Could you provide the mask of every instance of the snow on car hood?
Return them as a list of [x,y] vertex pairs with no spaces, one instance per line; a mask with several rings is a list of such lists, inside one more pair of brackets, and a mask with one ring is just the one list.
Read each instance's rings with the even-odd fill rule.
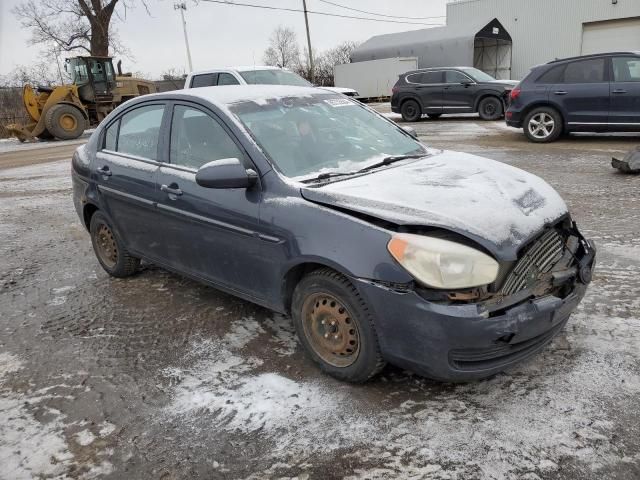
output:
[[446,151],[419,160],[391,166],[366,175],[349,178],[320,186],[306,186],[301,189],[302,196],[311,201],[361,213],[396,224],[437,227],[456,232],[475,240],[503,260],[515,259],[520,246],[548,224],[567,214],[567,206],[556,191],[540,178],[509,165],[469,154]]

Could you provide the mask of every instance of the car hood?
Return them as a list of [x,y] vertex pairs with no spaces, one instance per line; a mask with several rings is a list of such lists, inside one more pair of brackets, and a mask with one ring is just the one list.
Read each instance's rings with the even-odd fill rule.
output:
[[518,81],[510,80],[493,80],[495,81],[487,82],[494,85],[502,85],[506,87],[515,87],[519,83]]
[[362,176],[352,177],[319,186],[304,186],[301,190],[302,196],[309,201],[362,214],[399,225],[434,227],[459,233],[479,243],[501,260],[513,260],[517,257],[518,249],[547,225],[555,222],[567,213],[567,206],[556,191],[540,178],[509,165],[469,154],[445,151],[425,158],[392,165]]

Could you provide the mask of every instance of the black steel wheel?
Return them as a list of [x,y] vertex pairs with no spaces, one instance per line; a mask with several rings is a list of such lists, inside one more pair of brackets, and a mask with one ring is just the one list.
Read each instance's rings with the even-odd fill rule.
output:
[[422,111],[421,107],[417,101],[413,100],[406,100],[402,105],[401,110],[401,114],[404,121],[409,122],[415,122],[420,120],[422,116]]
[[503,116],[503,104],[501,100],[496,97],[490,96],[492,97],[486,97],[479,102],[478,108],[478,112],[480,116],[483,120],[487,120],[491,121],[499,119]]
[[131,255],[130,255],[116,233],[109,220],[105,215],[98,211],[91,216],[90,229],[91,238],[94,251],[99,262],[105,271],[109,274],[115,277],[125,277],[133,275],[137,270],[141,260]]

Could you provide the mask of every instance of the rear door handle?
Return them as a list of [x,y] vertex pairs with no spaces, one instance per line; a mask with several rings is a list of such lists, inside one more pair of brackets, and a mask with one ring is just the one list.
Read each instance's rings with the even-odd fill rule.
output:
[[555,91],[554,94],[557,95],[566,95],[569,93],[566,91]]
[[170,195],[172,195],[179,196],[183,194],[182,190],[178,188],[172,188],[166,185],[161,185],[161,191],[165,192]]
[[626,90],[618,89],[615,90],[614,89],[612,93],[617,94],[626,94],[627,92]]
[[112,172],[110,171],[109,167],[105,165],[97,169],[97,172],[102,175],[107,177],[112,176]]

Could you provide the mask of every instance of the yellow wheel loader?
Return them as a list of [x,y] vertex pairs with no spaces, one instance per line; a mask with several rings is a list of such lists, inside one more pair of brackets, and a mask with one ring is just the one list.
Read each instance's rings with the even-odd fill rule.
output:
[[39,87],[35,89],[30,85],[23,86],[23,101],[30,120],[25,125],[13,124],[7,126],[7,130],[21,141],[54,138],[65,140],[78,138],[86,128],[96,126],[115,108],[126,100],[143,94],[156,92],[153,82],[135,78],[128,74],[119,74],[116,78],[111,57],[97,57],[83,56],[68,59],[65,68],[72,78],[72,84],[49,87]]

